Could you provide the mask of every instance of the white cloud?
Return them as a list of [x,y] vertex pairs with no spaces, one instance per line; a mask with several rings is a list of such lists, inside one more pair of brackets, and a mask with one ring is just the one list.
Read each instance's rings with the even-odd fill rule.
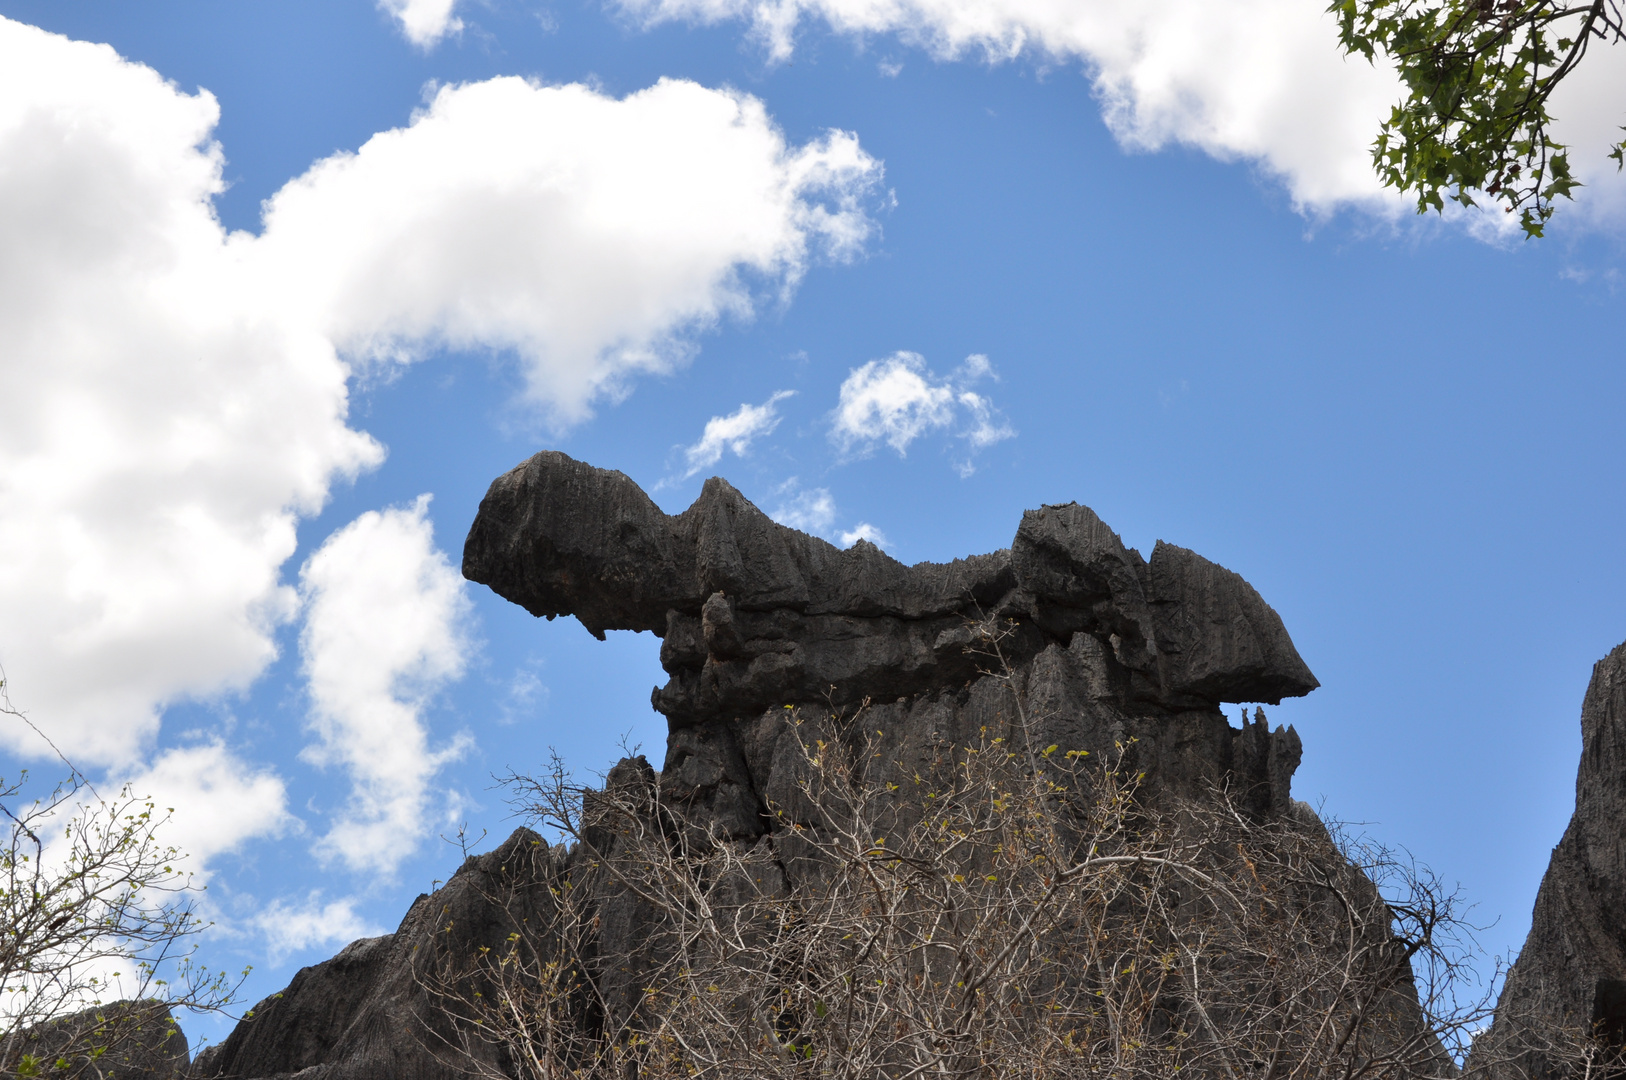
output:
[[379,7],[396,20],[408,40],[421,49],[429,50],[447,36],[462,31],[463,23],[453,14],[458,0],[379,0]]
[[551,696],[551,688],[543,682],[537,669],[541,659],[534,658],[516,669],[504,687],[497,719],[498,723],[507,726],[522,721],[535,721],[546,712]]
[[434,774],[468,747],[466,736],[438,750],[431,749],[425,711],[438,691],[462,675],[470,645],[464,627],[470,606],[461,576],[435,544],[427,515],[428,495],[409,506],[365,513],[330,537],[300,570],[301,589],[309,609],[300,645],[312,704],[309,723],[318,740],[301,755],[314,764],[343,766],[352,779],[352,798],[317,847],[323,857],[337,856],[354,869],[390,872],[446,814],[432,806]]
[[[1352,204],[1385,216],[1404,214],[1415,204],[1411,198],[1380,187],[1371,166],[1370,149],[1381,121],[1404,94],[1391,62],[1345,57],[1339,49],[1335,22],[1323,3],[1300,0],[1236,0],[1222,5],[1198,0],[766,0],[616,0],[619,7],[648,24],[674,20],[705,23],[742,19],[775,61],[793,56],[798,28],[806,20],[821,20],[837,32],[857,36],[891,34],[944,60],[976,57],[993,64],[1025,56],[1043,63],[1078,63],[1091,79],[1108,125],[1123,147],[1149,152],[1175,143],[1195,147],[1223,161],[1247,160],[1284,184],[1298,209],[1319,215]],[[1597,42],[1585,61],[1554,96],[1558,139],[1571,146],[1574,170],[1589,186],[1578,194],[1579,217],[1590,223],[1626,221],[1626,181],[1604,155],[1625,119],[1626,59],[1618,50]],[[1454,214],[1476,231],[1494,236],[1505,231],[1502,214]]]
[[853,529],[849,531],[843,531],[840,536],[841,547],[851,547],[861,539],[883,548],[889,546],[889,542],[881,530],[868,522],[861,522]]
[[957,400],[971,415],[973,426],[965,433],[965,437],[974,449],[982,449],[1015,436],[1016,432],[1003,418],[997,416],[989,399],[972,391],[961,391]]
[[[961,389],[957,399],[970,417],[971,425],[963,434],[973,454],[998,442],[1015,437],[1016,431],[997,411],[987,397],[969,389]],[[951,379],[958,385],[963,387],[986,378],[998,381],[998,376],[985,354],[971,354],[955,372]],[[974,464],[969,456],[956,465],[962,476],[970,476],[974,471]]]
[[360,938],[377,936],[387,931],[369,923],[356,912],[354,899],[348,898],[322,903],[320,891],[313,891],[303,901],[294,903],[278,899],[267,906],[254,918],[254,925],[266,939],[270,962],[275,966],[292,954],[321,946],[330,947],[346,944]]
[[821,536],[833,525],[837,513],[833,497],[827,488],[797,489],[797,483],[794,478],[781,486],[778,492],[786,497],[769,516],[774,520],[788,527]]
[[955,390],[947,383],[935,383],[920,354],[900,351],[885,359],[870,361],[851,372],[841,386],[831,435],[843,449],[865,448],[877,441],[884,441],[903,456],[909,444],[930,430],[950,425],[954,419]]
[[159,834],[162,843],[180,848],[190,859],[182,868],[193,872],[199,884],[207,878],[207,862],[216,856],[234,850],[249,839],[279,835],[295,822],[287,810],[286,791],[282,780],[269,770],[256,768],[240,760],[217,741],[163,752],[149,767],[114,782],[127,784],[136,797],[150,797],[158,807],[174,812]]
[[[205,917],[215,912],[203,890],[210,878],[208,861],[252,838],[277,835],[296,822],[287,812],[284,783],[272,773],[247,766],[217,742],[166,751],[149,768],[108,778],[104,785],[85,784],[59,793],[61,798],[18,808],[21,816],[45,841],[39,864],[49,879],[66,880],[84,869],[84,860],[73,854],[87,843],[100,850],[124,837],[149,836],[163,873],[140,876],[146,879],[130,901],[150,914],[175,903]],[[1,1010],[14,1017],[21,1008],[37,1015],[59,1015],[101,1000],[138,998],[152,994],[157,979],[171,978],[180,955],[160,956],[169,950],[138,939],[102,939],[69,944],[42,973],[11,972]],[[152,805],[147,834],[137,818]],[[175,849],[179,858],[165,857],[166,850]]]
[[[915,353],[902,351],[852,370],[842,384],[830,434],[833,441],[846,453],[868,453],[883,441],[904,457],[910,443],[932,431],[952,427],[965,415],[971,425],[958,434],[969,443],[971,454],[1015,435],[1015,431],[999,416],[988,398],[965,387],[967,383],[994,375],[985,355],[974,354],[948,379],[939,380],[926,366],[924,358]],[[957,465],[964,476],[974,471],[969,459]]]
[[777,391],[762,405],[743,404],[735,412],[725,416],[712,417],[705,426],[701,439],[683,450],[688,467],[683,476],[687,478],[716,464],[726,450],[732,450],[735,455],[744,457],[755,439],[768,435],[779,425],[777,406],[780,401],[794,395],[795,391]]
[[1626,177],[1606,155],[1604,148],[1622,137],[1621,125],[1626,125],[1626,48],[1594,42],[1583,63],[1571,73],[1554,93],[1550,110],[1559,120],[1554,126],[1555,138],[1569,146],[1572,171],[1587,186],[1576,193],[1576,204],[1562,203],[1554,220],[1560,229],[1565,227],[1565,218],[1573,214],[1583,226],[1601,226],[1617,228],[1626,223]]
[[[213,212],[224,157],[211,140],[219,109],[207,91],[190,96],[112,51],[0,18],[0,652],[13,698],[80,764],[135,769],[152,744],[164,706],[244,690],[277,654],[273,633],[298,614],[298,594],[281,579],[300,521],[325,505],[331,485],[380,464],[384,448],[347,423],[350,364],[408,359],[437,344],[512,351],[529,374],[529,405],[560,423],[581,418],[640,371],[667,368],[690,353],[693,334],[726,314],[749,315],[759,289],[784,296],[816,256],[851,257],[869,233],[862,202],[881,169],[848,134],[790,147],[755,98],[670,80],[621,100],[579,86],[543,87],[512,78],[441,89],[412,124],[322,162],[271,200],[263,235],[225,234]],[[24,730],[3,728],[0,743],[27,757],[42,752]]]
[[436,345],[513,351],[526,372],[530,401],[558,425],[582,420],[596,399],[617,396],[637,373],[668,370],[691,354],[693,332],[753,311],[752,280],[786,291],[798,281],[815,254],[847,259],[860,251],[871,229],[861,203],[881,171],[850,134],[834,132],[804,147],[790,148],[757,99],[671,79],[619,100],[578,85],[546,87],[512,77],[440,89],[408,127],[376,135],[357,152],[329,158],[286,187],[267,204],[265,245],[278,291],[297,294],[349,353],[381,362],[409,359]]
[[991,379],[997,382],[999,378],[986,354],[970,354],[952,375],[954,381],[963,384],[974,383],[985,378]]
[[[346,374],[330,343],[283,318],[245,275],[246,238],[226,239],[209,202],[220,189],[220,153],[208,140],[219,111],[211,95],[183,95],[147,68],[122,61],[109,47],[75,42],[0,18],[0,316],[0,657],[11,680],[10,693],[77,763],[133,767],[157,730],[160,706],[185,697],[214,695],[246,686],[276,654],[271,631],[295,609],[295,594],[279,582],[278,567],[294,552],[296,519],[321,507],[332,481],[379,462],[382,448],[346,425]],[[0,740],[29,757],[41,749],[8,728]]]
[[977,56],[994,63],[1025,55],[1046,62],[1078,62],[1089,72],[1110,128],[1125,147],[1148,150],[1178,143],[1197,147],[1223,160],[1248,159],[1283,180],[1298,206],[1322,211],[1348,201],[1392,210],[1403,201],[1380,191],[1367,152],[1381,119],[1402,95],[1391,66],[1341,56],[1334,22],[1322,3],[1303,0],[1235,0],[1221,5],[1203,0],[810,0],[619,0],[624,9],[649,23],[671,20],[705,22],[744,19],[775,60],[792,56],[796,31],[804,19],[821,19],[838,32],[856,35],[895,34],[943,59]]
[[800,489],[798,480],[793,477],[780,486],[776,493],[783,498],[769,516],[780,524],[834,540],[845,548],[863,539],[884,547],[889,543],[877,526],[862,521],[851,530],[835,530],[837,507],[831,492],[825,488]]

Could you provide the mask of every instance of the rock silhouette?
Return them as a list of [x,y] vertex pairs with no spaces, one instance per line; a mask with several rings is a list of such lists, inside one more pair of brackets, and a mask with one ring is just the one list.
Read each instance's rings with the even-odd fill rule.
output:
[[[540,617],[573,616],[600,639],[609,630],[651,631],[663,638],[660,661],[670,679],[651,698],[671,727],[663,768],[656,774],[641,758],[621,762],[609,782],[658,784],[663,801],[733,839],[750,842],[775,830],[775,813],[797,805],[786,706],[863,707],[885,761],[904,771],[945,743],[968,746],[980,732],[1005,724],[1010,687],[1027,702],[1027,738],[1094,753],[1121,751],[1144,776],[1141,798],[1196,797],[1222,787],[1262,818],[1296,812],[1289,789],[1302,749],[1292,728],[1270,730],[1262,714],[1232,729],[1222,703],[1275,703],[1318,686],[1277,615],[1242,577],[1183,548],[1159,542],[1147,561],[1082,505],[1047,506],[1024,514],[1009,549],[949,562],[905,566],[863,540],[845,550],[771,520],[725,481],[713,478],[690,509],[669,517],[627,476],[545,451],[493,482],[467,538],[462,572]],[[507,936],[516,916],[490,905],[492,874],[511,873],[519,853],[538,850],[535,835],[521,829],[496,852],[473,859],[436,894],[419,898],[395,935],[355,942],[333,959],[304,970],[223,1044],[199,1056],[193,1076],[348,1080],[461,1075],[434,1052],[440,1021],[413,967],[424,943],[439,932],[471,950]],[[602,919],[606,954],[632,955],[640,932],[635,910],[606,895]],[[557,849],[525,862],[525,873],[544,878],[568,872],[574,854]],[[967,650],[989,618],[1010,629],[996,657]]]

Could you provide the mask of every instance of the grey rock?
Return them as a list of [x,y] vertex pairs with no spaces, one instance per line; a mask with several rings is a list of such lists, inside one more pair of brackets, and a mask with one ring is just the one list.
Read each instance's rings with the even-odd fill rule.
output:
[[1008,582],[1008,555],[906,568],[866,541],[844,551],[826,542],[775,523],[720,477],[707,480],[701,497],[683,514],[669,518],[623,473],[596,469],[558,452],[543,452],[496,480],[483,500],[465,546],[463,574],[542,617],[573,615],[598,637],[611,628],[664,632],[669,609],[696,617],[711,594],[724,591],[741,610],[788,610],[807,615],[895,616],[914,619],[959,611],[968,595],[991,604]]
[[865,541],[846,550],[774,522],[719,477],[708,481],[693,506],[668,517],[624,474],[593,468],[557,452],[543,452],[494,481],[464,545],[463,573],[539,616],[575,615],[596,636],[610,629],[649,630],[665,638],[660,658],[671,680],[653,696],[654,705],[678,727],[710,717],[749,715],[780,704],[895,699],[971,682],[985,663],[966,653],[968,622],[988,612],[1018,619],[1023,629],[1006,643],[1006,660],[1021,666],[1054,643],[1066,648],[1076,633],[1087,633],[1110,647],[1113,665],[1129,674],[1123,693],[1154,707],[1188,708],[1299,697],[1318,686],[1275,613],[1241,577],[1184,549],[1159,543],[1149,565],[1084,506],[1048,506],[1024,515],[1010,549],[948,563],[905,566]]
[[1156,671],[1155,626],[1146,593],[1147,567],[1139,553],[1125,548],[1120,539],[1087,507],[1071,504],[1047,507],[1024,513],[1011,549],[1011,562],[1017,581],[1040,601],[1037,616],[1057,635],[1076,629],[1100,627],[1116,638],[1115,658],[1130,670]]
[[585,627],[602,639],[605,628],[658,629],[664,627],[665,613],[697,595],[692,544],[680,550],[666,515],[625,474],[591,467],[560,454],[540,455],[500,478],[489,490],[465,550],[464,576],[483,583],[537,615],[577,614]]
[[1535,900],[1530,932],[1503,986],[1491,1032],[1476,1041],[1473,1062],[1494,1077],[1534,1077],[1562,1071],[1564,1047],[1554,1042],[1579,1033],[1594,1032],[1617,1047],[1626,1044],[1626,783],[1626,644],[1620,645],[1596,664],[1581,709],[1582,751],[1576,782],[1576,807],[1570,823],[1554,851]]
[[1238,575],[1190,551],[1158,541],[1147,571],[1158,653],[1166,659],[1165,686],[1171,694],[1221,701],[1260,701],[1277,704],[1283,697],[1300,696],[1319,685],[1296,651],[1277,613]]

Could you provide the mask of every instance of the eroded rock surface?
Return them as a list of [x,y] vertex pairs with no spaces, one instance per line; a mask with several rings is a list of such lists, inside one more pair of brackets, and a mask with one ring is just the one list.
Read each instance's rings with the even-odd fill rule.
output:
[[1049,506],[1024,514],[1010,549],[940,564],[905,566],[864,540],[845,550],[771,520],[720,477],[707,481],[699,499],[683,514],[668,517],[623,473],[594,468],[556,452],[543,452],[492,483],[465,545],[464,574],[541,617],[572,615],[597,636],[610,629],[649,630],[665,638],[661,661],[672,678],[655,703],[675,724],[792,701],[822,700],[833,685],[840,700],[886,699],[953,685],[977,674],[964,652],[966,622],[984,613],[1018,618],[1027,629],[1011,647],[1017,665],[1083,631],[1108,645],[1135,701],[1176,708],[1301,696],[1318,686],[1276,614],[1244,579],[1188,550],[1159,542],[1148,563],[1083,505]]
[[1475,1043],[1474,1060],[1496,1077],[1538,1077],[1560,1070],[1574,1050],[1576,1035],[1594,1034],[1618,1048],[1626,1042],[1626,643],[1596,664],[1581,710],[1582,752],[1576,782],[1576,809],[1544,875],[1533,910],[1531,931],[1507,978],[1491,1032]]
[[[672,728],[662,785],[708,807],[739,837],[767,829],[767,807],[778,795],[771,748],[784,727],[783,705],[851,706],[868,699],[874,724],[901,760],[922,753],[933,738],[961,738],[997,721],[1006,707],[984,673],[1006,665],[1029,700],[1037,739],[1095,752],[1133,743],[1150,783],[1191,793],[1208,784],[1241,786],[1264,811],[1284,807],[1300,748],[1293,730],[1232,729],[1218,707],[1225,702],[1278,702],[1318,686],[1277,615],[1244,579],[1188,550],[1160,542],[1146,561],[1085,506],[1047,506],[1024,514],[1009,549],[949,562],[903,565],[865,541],[845,550],[771,520],[724,480],[713,477],[688,511],[667,516],[625,475],[546,451],[494,481],[465,543],[464,574],[541,617],[576,616],[589,631],[647,630],[662,636],[661,662],[671,679],[652,696]],[[988,616],[1014,627],[997,658],[968,649]]]

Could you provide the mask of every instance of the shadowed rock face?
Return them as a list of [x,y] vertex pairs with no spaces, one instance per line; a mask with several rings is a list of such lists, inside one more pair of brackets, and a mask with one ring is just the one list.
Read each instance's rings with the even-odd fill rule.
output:
[[[572,615],[599,638],[609,629],[647,630],[662,636],[661,662],[670,679],[652,698],[672,728],[663,768],[657,775],[641,758],[621,762],[609,782],[659,784],[662,800],[736,840],[789,842],[783,826],[815,815],[798,784],[800,751],[784,706],[869,703],[864,728],[879,732],[878,760],[903,773],[928,768],[943,746],[972,745],[983,731],[1009,729],[1011,689],[1025,702],[1025,735],[1043,745],[1110,754],[1121,746],[1147,800],[1168,793],[1200,798],[1213,787],[1227,786],[1261,817],[1287,813],[1301,744],[1291,728],[1270,730],[1262,715],[1234,730],[1218,707],[1223,702],[1275,702],[1317,687],[1276,614],[1241,577],[1182,548],[1159,543],[1148,563],[1082,505],[1049,506],[1024,514],[1010,549],[941,564],[902,565],[866,542],[845,550],[771,521],[723,480],[713,478],[687,512],[668,517],[628,477],[546,451],[493,482],[464,547],[463,573],[540,616]],[[462,1075],[432,1055],[434,1012],[412,967],[439,927],[448,946],[466,953],[508,934],[517,914],[492,908],[495,875],[535,842],[524,830],[495,853],[472,860],[438,894],[420,899],[395,935],[355,943],[331,961],[304,970],[219,1048],[201,1056],[194,1076],[251,1078],[299,1073],[303,1080],[361,1080]],[[620,894],[599,896],[601,954],[633,957],[646,937],[636,905]],[[990,614],[1015,620],[1015,631],[1001,642],[1005,662],[969,652],[976,621]],[[611,969],[599,977],[606,1002],[636,998],[637,982]],[[528,863],[527,874],[564,874],[575,857],[558,851]],[[788,857],[787,879],[800,872]]]
[[1626,1042],[1626,781],[1626,643],[1597,663],[1581,709],[1582,751],[1576,782],[1576,809],[1544,875],[1533,910],[1531,930],[1507,978],[1491,1032],[1476,1042],[1473,1064],[1484,1064],[1495,1077],[1541,1076],[1558,1061],[1546,1045],[1567,1028],[1571,1033],[1591,1029],[1618,1047]]

